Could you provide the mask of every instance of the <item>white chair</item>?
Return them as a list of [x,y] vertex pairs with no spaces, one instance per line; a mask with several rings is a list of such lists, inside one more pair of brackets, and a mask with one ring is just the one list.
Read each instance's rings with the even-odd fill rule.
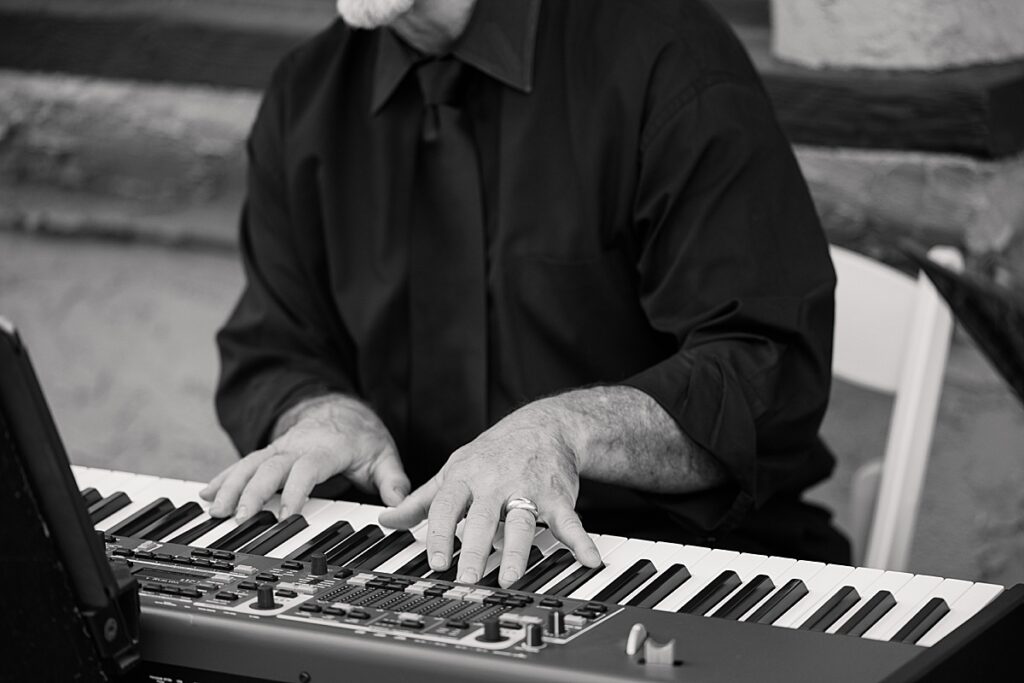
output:
[[[851,491],[850,530],[857,565],[896,570],[906,569],[935,421],[952,329],[950,310],[923,272],[915,279],[886,265],[846,249],[832,245],[831,252],[837,275],[835,336],[832,374],[839,379],[892,395],[894,403],[884,455],[861,466],[854,475]],[[960,271],[963,258],[955,248],[935,247],[928,256],[940,264]]]

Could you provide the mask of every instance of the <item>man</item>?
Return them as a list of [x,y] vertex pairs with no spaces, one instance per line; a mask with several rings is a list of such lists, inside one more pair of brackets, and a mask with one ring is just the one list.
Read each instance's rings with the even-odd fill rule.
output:
[[800,502],[801,491],[830,474],[833,461],[816,437],[829,392],[833,277],[826,244],[802,179],[753,69],[732,33],[698,0],[341,0],[341,21],[289,56],[274,75],[250,139],[250,182],[240,241],[249,282],[219,340],[224,364],[217,404],[223,423],[245,458],[218,475],[204,492],[214,514],[248,517],[282,486],[282,516],[299,509],[314,486],[338,474],[391,507],[379,521],[401,529],[428,519],[427,551],[434,570],[450,566],[456,525],[465,516],[456,575],[461,582],[477,581],[504,517],[500,584],[507,587],[522,575],[537,521],[545,522],[585,566],[598,566],[601,558],[580,520],[592,531],[839,561],[849,552],[823,511]]

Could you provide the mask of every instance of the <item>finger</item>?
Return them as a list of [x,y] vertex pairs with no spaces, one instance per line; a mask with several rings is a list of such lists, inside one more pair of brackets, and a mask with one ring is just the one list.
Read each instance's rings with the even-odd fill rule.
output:
[[217,491],[226,477],[234,466],[234,464],[225,468],[219,473],[199,492],[199,496],[204,499],[209,501],[213,500]]
[[492,547],[497,551],[501,551],[504,545],[504,522],[499,522],[492,540]]
[[265,504],[281,486],[289,473],[293,460],[279,452],[267,459],[258,466],[240,494],[235,515],[237,521],[241,522],[262,508]]
[[400,460],[393,450],[388,449],[379,459],[373,472],[373,480],[382,501],[386,506],[393,507],[399,505],[409,494],[411,486]]
[[238,499],[242,491],[255,470],[267,458],[274,454],[268,447],[250,454],[230,468],[217,491],[215,498],[209,509],[209,515],[216,517],[224,517],[229,515],[235,510]]
[[505,536],[499,578],[499,583],[502,588],[506,588],[515,582],[524,574],[536,529],[536,519],[530,511],[519,509],[512,509],[507,512],[505,522]]
[[[458,563],[457,581],[463,583],[474,583],[480,579],[486,562],[492,551],[491,544],[500,516],[500,509],[490,500],[477,499],[473,502],[466,517],[466,521],[463,527],[462,544]],[[432,508],[431,524],[434,523]]]
[[300,458],[293,464],[285,482],[281,497],[281,506],[280,519],[286,519],[292,512],[300,512],[305,505],[314,486],[333,474],[333,471],[327,471],[324,458],[311,455]]
[[430,507],[440,487],[440,477],[436,475],[410,494],[394,509],[383,511],[378,518],[382,525],[396,529],[409,529],[428,517]]
[[[447,483],[440,488],[430,506],[428,516],[428,530],[426,544],[430,567],[435,571],[443,571],[450,566],[455,529],[465,510],[470,498],[470,493],[466,485],[455,483]],[[465,551],[465,536],[462,550]]]
[[594,542],[586,532],[579,517],[572,508],[566,505],[555,507],[550,514],[546,514],[545,518],[554,536],[567,546],[573,553],[580,563],[589,567],[599,567],[602,563],[601,556]]

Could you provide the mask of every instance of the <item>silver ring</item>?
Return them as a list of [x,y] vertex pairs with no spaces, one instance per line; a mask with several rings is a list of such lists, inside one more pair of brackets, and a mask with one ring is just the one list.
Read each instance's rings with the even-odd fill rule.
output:
[[530,512],[536,520],[539,516],[539,510],[536,504],[528,498],[522,497],[516,497],[509,499],[505,505],[505,510],[506,514],[513,510],[524,510]]

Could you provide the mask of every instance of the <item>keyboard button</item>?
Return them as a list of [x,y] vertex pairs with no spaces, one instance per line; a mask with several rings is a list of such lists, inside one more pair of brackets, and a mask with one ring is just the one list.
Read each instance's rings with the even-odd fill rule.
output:
[[861,636],[882,617],[889,611],[897,605],[894,596],[888,591],[883,590],[878,592],[862,605],[836,632],[840,634],[855,636]]
[[684,564],[676,563],[667,568],[628,601],[626,605],[651,609],[690,578],[690,573]]

